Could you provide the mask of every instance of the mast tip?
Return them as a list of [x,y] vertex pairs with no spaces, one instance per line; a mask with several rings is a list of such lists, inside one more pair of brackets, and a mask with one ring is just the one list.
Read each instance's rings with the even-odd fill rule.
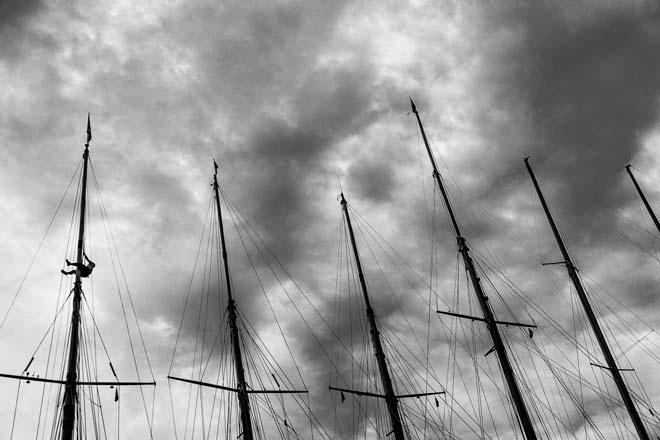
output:
[[87,140],[85,146],[88,147],[90,142],[92,138],[91,125],[90,117],[91,113],[89,112],[88,111],[87,130]]
[[409,95],[409,99],[411,104],[412,111],[415,113],[417,113],[416,105],[415,104],[411,97]]

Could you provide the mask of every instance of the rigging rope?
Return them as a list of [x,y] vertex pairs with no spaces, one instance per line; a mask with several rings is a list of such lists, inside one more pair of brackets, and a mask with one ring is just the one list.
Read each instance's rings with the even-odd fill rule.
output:
[[6,321],[25,282],[42,247],[46,237],[49,232],[60,209],[71,185],[81,166],[82,159],[74,172],[67,185],[64,192],[57,205],[54,213],[50,220],[33,256],[24,275],[21,280],[17,289],[10,302],[10,304],[0,323],[0,330],[5,326]]

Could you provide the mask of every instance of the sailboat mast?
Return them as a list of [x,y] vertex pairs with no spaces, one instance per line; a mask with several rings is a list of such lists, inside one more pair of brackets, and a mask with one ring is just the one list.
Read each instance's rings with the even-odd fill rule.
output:
[[655,225],[659,233],[660,231],[660,223],[651,206],[650,205],[636,179],[633,174],[631,170],[631,165],[629,164],[625,167],[629,175],[645,206]]
[[641,440],[650,440],[648,435],[615,360],[589,301],[585,290],[577,273],[577,269],[574,265],[550,212],[537,180],[527,157],[524,161],[529,174],[563,257],[568,274],[574,286],[607,364],[607,368],[611,373],[623,401],[629,414],[638,435]]
[[91,139],[91,130],[90,117],[88,113],[87,130],[87,140],[83,154],[83,167],[80,208],[79,228],[77,246],[77,262],[74,285],[69,350],[66,380],[63,404],[62,433],[62,440],[72,440],[75,431],[76,407],[78,402],[77,389],[77,373],[80,330],[80,313],[82,294],[82,282],[80,269],[83,264],[85,221],[87,190],[87,176],[89,153],[89,143]]
[[428,155],[433,166],[433,176],[440,190],[449,214],[457,239],[458,250],[461,255],[468,273],[483,314],[485,322],[491,336],[500,364],[507,385],[524,434],[527,440],[533,440],[537,438],[533,424],[520,390],[505,346],[499,331],[496,320],[488,299],[483,290],[466,240],[462,235],[451,204],[433,155],[422,123],[415,105],[411,98],[412,110],[416,117]]
[[250,412],[250,407],[244,370],[237,323],[237,314],[236,305],[232,293],[230,276],[221,208],[217,175],[218,166],[214,159],[214,182],[213,184],[217,210],[221,242],[223,262],[227,290],[228,302],[227,306],[231,340],[234,358],[234,362],[237,381],[237,390],[240,412],[241,424],[243,429],[242,436],[244,440],[253,440],[253,433]]
[[380,338],[380,334],[377,327],[374,311],[371,306],[360,259],[347,206],[347,202],[342,192],[341,197],[341,206],[345,217],[349,232],[350,238],[358,273],[359,280],[366,307],[366,312],[369,325],[372,342],[378,366],[385,399],[389,414],[395,440],[404,440],[404,433],[398,406],[398,400],[395,394],[388,368],[385,355]]

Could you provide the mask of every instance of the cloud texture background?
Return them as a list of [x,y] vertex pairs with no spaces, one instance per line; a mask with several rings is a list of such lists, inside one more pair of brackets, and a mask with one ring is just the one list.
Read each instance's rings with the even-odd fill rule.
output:
[[[350,201],[421,274],[429,274],[428,218],[433,188],[428,164],[409,110],[408,96],[415,99],[452,192],[464,232],[477,251],[494,250],[510,277],[554,317],[565,313],[553,298],[570,293],[561,267],[541,269],[538,261],[556,261],[559,255],[530,186],[521,158],[529,154],[557,221],[581,269],[652,326],[659,327],[657,241],[634,224],[650,226],[622,167],[631,162],[644,173],[639,180],[657,206],[660,81],[660,9],[652,2],[424,2],[218,2],[202,1],[90,2],[86,1],[3,1],[0,5],[0,155],[2,199],[0,210],[1,303],[8,305],[80,156],[86,112],[91,112],[94,136],[91,152],[158,381],[166,374],[208,198],[213,157],[219,161],[222,187],[255,225],[271,249],[320,306],[331,304],[335,284],[339,179]],[[30,329],[44,330],[52,316],[52,306],[44,299],[55,287],[68,223],[66,215],[53,228],[6,328],[0,331],[4,373],[21,370],[36,343]],[[323,420],[332,420],[322,356],[293,313],[282,310],[284,326],[300,344],[297,355],[314,373],[309,383]],[[450,298],[455,268],[455,242],[443,209],[439,207],[436,280],[440,294]],[[658,366],[634,351],[629,353],[653,403],[659,404],[660,390],[653,372]],[[165,381],[157,392],[155,438],[172,438]],[[97,319],[110,340],[122,330],[113,324],[121,311],[109,301]],[[395,328],[401,318],[391,300],[375,299],[381,318]],[[241,300],[247,315],[261,317],[257,293],[247,288]],[[422,324],[427,317],[418,298],[404,297],[403,308]],[[0,409],[3,422],[11,419],[13,408],[8,401]],[[512,436],[505,414],[501,417],[502,437]],[[141,422],[127,414],[127,433]],[[7,438],[8,423],[2,423],[0,437]],[[607,420],[598,406],[592,417]],[[582,421],[571,428],[581,438]],[[15,384],[1,384],[13,396]],[[30,408],[23,408],[20,417],[30,417]],[[99,269],[111,265],[101,257]]]

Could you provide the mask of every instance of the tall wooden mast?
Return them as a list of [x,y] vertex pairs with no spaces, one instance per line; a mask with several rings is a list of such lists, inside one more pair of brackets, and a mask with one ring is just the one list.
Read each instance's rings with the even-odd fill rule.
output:
[[357,247],[351,222],[346,200],[341,192],[341,206],[346,220],[358,273],[359,280],[366,307],[366,312],[371,334],[372,344],[374,349],[384,393],[384,397],[388,410],[395,440],[404,440],[404,432],[398,405],[398,400],[393,387],[380,337],[375,318],[375,314],[370,302],[367,288]]
[[518,384],[502,338],[498,328],[498,322],[495,317],[488,299],[483,290],[466,240],[462,235],[438,169],[416,106],[411,98],[411,108],[416,117],[429,158],[433,168],[433,176],[440,190],[449,214],[457,240],[458,251],[461,255],[468,273],[483,314],[482,322],[484,321],[492,339],[506,383],[526,439],[531,440],[537,439],[533,424]]
[[217,177],[218,166],[214,159],[214,183],[213,183],[219,226],[224,270],[227,290],[228,302],[227,306],[231,340],[233,352],[237,385],[236,389],[239,403],[241,424],[243,429],[242,436],[244,440],[253,440],[253,433],[250,412],[250,406],[246,381],[239,338],[239,333],[237,323],[237,314],[236,305],[232,295],[231,283],[227,255],[225,238],[219,192],[219,187]]
[[655,226],[660,234],[660,223],[657,217],[645,196],[642,190],[633,174],[631,170],[631,165],[629,164],[625,167],[635,187],[647,210],[654,223]]
[[87,195],[87,176],[89,153],[89,143],[92,139],[90,117],[88,113],[87,130],[87,140],[83,154],[83,167],[78,237],[77,246],[76,270],[73,293],[72,311],[70,337],[67,371],[63,404],[62,433],[62,440],[72,440],[75,431],[76,409],[78,403],[77,386],[77,374],[80,331],[80,313],[82,294],[82,282],[80,270],[83,265],[85,222]]
[[641,440],[649,440],[649,437],[633,401],[605,337],[589,301],[585,290],[577,273],[577,269],[573,263],[556,225],[552,217],[539,185],[527,157],[524,161],[529,174],[563,257],[565,266],[577,293],[607,364],[606,369],[610,371],[625,406],[629,414],[636,431]]

